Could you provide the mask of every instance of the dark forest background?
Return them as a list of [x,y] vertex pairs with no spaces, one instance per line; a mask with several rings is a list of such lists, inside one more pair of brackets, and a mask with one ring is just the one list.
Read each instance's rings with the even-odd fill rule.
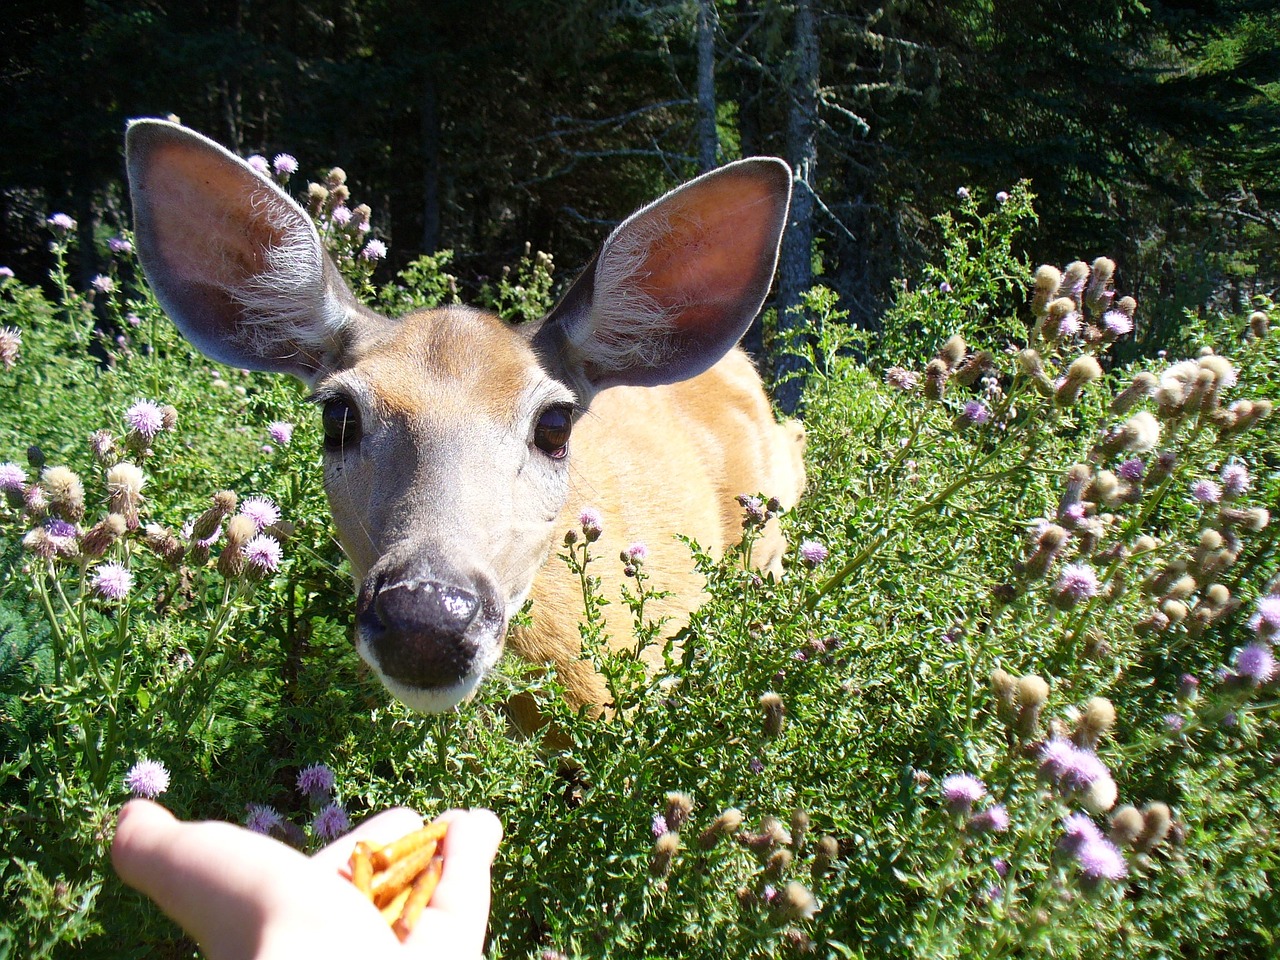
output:
[[243,154],[290,152],[313,179],[335,162],[349,171],[353,196],[374,206],[376,232],[390,243],[387,275],[419,254],[450,248],[464,289],[516,259],[526,243],[554,254],[566,280],[618,218],[686,177],[739,156],[764,153],[788,158],[800,179],[777,288],[778,306],[794,305],[817,269],[861,324],[874,328],[899,279],[913,277],[936,241],[932,217],[954,206],[961,186],[990,197],[1025,177],[1039,197],[1040,228],[1027,239],[1027,256],[1056,263],[1108,254],[1120,262],[1120,284],[1143,304],[1141,346],[1159,344],[1186,309],[1239,308],[1276,287],[1280,225],[1280,14],[1274,1],[1187,2],[976,0],[857,2],[550,0],[133,0],[24,2],[6,4],[0,128],[0,260],[31,282],[46,272],[47,213],[65,210],[81,225],[81,281],[97,273],[93,237],[127,224],[120,145],[128,117],[171,114]]

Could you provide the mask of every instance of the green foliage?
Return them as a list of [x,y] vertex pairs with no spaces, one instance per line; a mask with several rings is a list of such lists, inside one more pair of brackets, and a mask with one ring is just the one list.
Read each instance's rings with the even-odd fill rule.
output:
[[[1280,822],[1278,679],[1253,684],[1239,649],[1270,637],[1250,620],[1280,574],[1280,549],[1265,507],[1280,502],[1280,431],[1264,409],[1280,393],[1280,339],[1264,330],[1273,308],[1188,325],[1183,335],[1224,357],[1159,362],[1155,394],[1122,393],[1141,369],[1096,376],[1085,358],[1106,359],[1115,346],[1085,285],[1074,301],[1083,325],[1073,334],[1032,299],[1032,324],[1018,317],[1030,271],[1012,252],[1011,234],[1031,213],[1020,192],[989,214],[968,200],[950,221],[941,264],[900,296],[884,355],[900,363],[884,384],[861,364],[869,343],[829,289],[810,291],[809,492],[782,526],[795,545],[780,581],[750,569],[750,550],[769,491],[744,491],[744,543],[721,558],[688,544],[707,581],[707,602],[673,639],[645,606],[664,587],[637,556],[599,556],[589,531],[568,517],[561,555],[582,583],[584,654],[608,680],[609,714],[569,710],[554,671],[507,660],[474,700],[448,715],[422,718],[395,704],[359,664],[347,640],[351,595],[329,528],[319,474],[319,432],[295,385],[211,367],[178,339],[145,289],[127,281],[91,300],[61,281],[54,299],[11,279],[0,290],[0,325],[22,331],[13,368],[0,370],[0,460],[23,466],[28,478],[0,506],[0,816],[5,822],[0,881],[15,912],[0,919],[0,947],[21,956],[178,956],[193,949],[154,908],[123,888],[106,862],[112,824],[130,767],[142,757],[163,762],[173,778],[161,799],[182,816],[245,821],[248,804],[271,805],[276,836],[312,850],[318,809],[336,801],[355,819],[401,802],[431,815],[451,806],[488,805],[504,820],[488,955],[602,957],[1053,957],[1207,955],[1269,956],[1275,949]],[[1105,832],[1112,802],[1173,811],[1169,833],[1142,850],[1122,843],[1123,879],[1091,879],[1061,846],[1066,815],[1085,812]],[[209,499],[219,490],[271,498],[283,515],[264,531],[282,547],[279,569],[256,572]],[[44,513],[75,515],[66,495],[41,508],[30,488],[53,485],[25,453],[34,439],[47,466],[73,468],[86,488],[76,534],[58,543]],[[529,256],[486,295],[515,319],[546,306],[551,263]],[[419,262],[378,303],[408,309],[452,299],[447,256]],[[1042,768],[1042,741],[1054,736],[1093,745],[1107,772],[1080,786]],[[545,740],[513,738],[504,705],[515,696],[537,696],[550,723]],[[624,604],[635,622],[634,647],[605,652],[603,604]],[[126,414],[140,399],[173,406],[177,419],[146,438]],[[987,792],[970,807],[946,802],[946,776],[979,776]],[[335,789],[319,798],[298,792],[298,773],[318,762],[336,772]],[[123,460],[143,470],[141,501],[107,487],[107,472]],[[133,508],[139,522],[99,552],[89,530]],[[98,584],[108,560],[128,568],[133,588],[115,599]],[[599,571],[616,562],[631,573],[620,596],[601,596]],[[1009,828],[984,830],[973,815],[1005,808]],[[1098,697],[1114,705],[1116,722],[1089,726]],[[93,330],[101,316],[121,318],[122,342]],[[1192,495],[1202,480],[1218,483],[1218,503]],[[656,674],[640,668],[642,652],[664,651]],[[1247,490],[1227,483],[1233,465],[1248,468]],[[1045,703],[1034,703],[1032,674],[1048,685]],[[1007,695],[999,669],[1022,691]]]

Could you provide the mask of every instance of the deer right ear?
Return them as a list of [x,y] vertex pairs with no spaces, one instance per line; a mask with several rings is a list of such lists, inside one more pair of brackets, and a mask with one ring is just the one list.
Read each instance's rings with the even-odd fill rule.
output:
[[167,120],[137,120],[128,125],[126,153],[138,255],[156,297],[187,339],[209,357],[237,367],[290,373],[310,382],[337,365],[354,344],[358,318],[361,329],[371,321],[359,308],[324,251],[316,229],[307,213],[277,186],[217,143]]

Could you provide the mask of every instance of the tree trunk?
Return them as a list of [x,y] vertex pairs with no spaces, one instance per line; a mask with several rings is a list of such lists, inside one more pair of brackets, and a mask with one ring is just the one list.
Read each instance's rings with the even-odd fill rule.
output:
[[699,171],[706,172],[715,168],[718,154],[717,111],[715,88],[715,33],[717,16],[713,0],[698,0],[696,20],[697,70],[697,132]]
[[787,120],[787,155],[793,169],[795,184],[788,223],[780,253],[778,291],[778,333],[780,341],[776,348],[773,366],[775,381],[779,381],[774,390],[774,399],[785,412],[794,414],[800,403],[808,362],[802,357],[786,352],[787,344],[803,345],[794,338],[794,331],[806,328],[810,319],[801,311],[793,311],[812,282],[813,196],[810,190],[817,159],[817,103],[819,52],[812,0],[797,0],[794,21],[794,66]]
[[429,61],[425,68],[422,107],[423,193],[423,219],[422,250],[428,254],[434,254],[439,246],[441,226],[440,166],[441,132],[439,110],[439,95],[434,63]]

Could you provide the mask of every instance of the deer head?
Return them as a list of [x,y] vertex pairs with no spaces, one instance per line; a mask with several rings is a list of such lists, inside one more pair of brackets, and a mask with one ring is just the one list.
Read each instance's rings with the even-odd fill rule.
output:
[[452,306],[388,319],[357,303],[326,254],[311,218],[285,192],[218,144],[174,123],[146,119],[129,125],[126,141],[138,253],[157,299],[189,340],[211,358],[234,366],[293,374],[311,387],[323,421],[325,486],[339,536],[357,581],[356,649],[395,696],[420,711],[443,711],[471,694],[502,652],[509,619],[525,601],[558,536],[575,460],[572,433],[600,391],[618,385],[649,386],[680,381],[705,371],[732,349],[766,297],[788,208],[790,175],[785,163],[770,159],[744,160],[698,178],[632,215],[613,231],[559,304],[539,323],[513,328],[482,311]]

